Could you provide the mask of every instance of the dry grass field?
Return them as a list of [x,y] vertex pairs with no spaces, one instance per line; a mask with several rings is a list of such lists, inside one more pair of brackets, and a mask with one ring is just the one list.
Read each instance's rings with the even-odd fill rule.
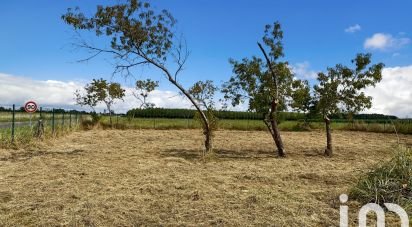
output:
[[[268,133],[259,131],[217,131],[215,142],[216,153],[202,158],[202,137],[199,130],[93,130],[74,133],[46,144],[38,144],[33,149],[15,150],[0,150],[0,226],[120,226],[161,225],[206,226],[213,225],[236,226],[254,225],[289,226],[337,226],[339,222],[339,194],[348,192],[358,176],[380,162],[389,159],[397,138],[392,134],[334,131],[335,156],[331,158],[322,157],[325,138],[323,132],[282,132],[288,157],[283,159],[275,158],[273,141]],[[350,202],[351,222],[354,222],[356,203]],[[403,142],[412,144],[412,136],[401,136]]]

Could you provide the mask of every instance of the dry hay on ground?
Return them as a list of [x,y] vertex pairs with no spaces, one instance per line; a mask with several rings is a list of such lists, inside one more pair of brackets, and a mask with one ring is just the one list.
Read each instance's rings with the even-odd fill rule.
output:
[[[216,154],[208,156],[204,161],[201,156],[202,138],[199,130],[139,130],[113,131],[93,130],[84,132],[77,132],[59,139],[48,145],[42,145],[31,150],[0,150],[0,226],[39,225],[102,226],[161,225],[219,225],[336,226],[339,221],[339,195],[348,191],[358,175],[377,163],[389,158],[396,139],[394,135],[370,133],[334,131],[335,157],[323,158],[324,136],[323,132],[282,132],[288,157],[284,159],[276,158],[270,135],[264,132],[217,131],[215,142]],[[402,141],[412,144],[412,136],[403,136]]]

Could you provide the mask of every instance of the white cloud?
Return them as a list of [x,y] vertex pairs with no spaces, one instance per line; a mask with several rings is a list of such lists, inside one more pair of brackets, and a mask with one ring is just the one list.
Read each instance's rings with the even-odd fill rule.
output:
[[361,30],[361,26],[359,24],[355,24],[355,25],[349,27],[344,30],[346,33],[354,33]]
[[304,62],[293,64],[291,65],[291,69],[297,78],[302,79],[306,79],[308,80],[317,78],[317,72],[310,70],[310,66],[309,62],[305,61]]
[[390,34],[379,33],[375,33],[372,37],[366,39],[364,43],[364,48],[366,49],[379,50],[391,50],[398,49],[410,43],[411,39],[403,37],[396,38],[398,37],[394,37]]
[[371,109],[366,112],[372,113],[376,113],[389,114],[395,115],[399,117],[412,117],[412,65],[404,67],[385,68],[382,73],[383,73],[383,77],[381,82],[376,85],[376,87],[368,88],[365,91],[366,94],[373,97],[373,104]]
[[[67,82],[51,80],[42,81],[23,77],[19,77],[0,73],[0,106],[9,106],[13,104],[20,106],[29,100],[35,100],[40,106],[47,107],[54,107],[72,109],[80,109],[75,104],[73,92],[77,89],[83,88],[84,84],[80,82],[71,81]],[[366,89],[365,93],[373,97],[373,105],[371,109],[366,111],[369,113],[379,113],[396,115],[400,117],[412,116],[412,64],[411,66],[386,68],[383,71],[383,79],[376,87]],[[177,92],[173,91],[155,90],[148,98],[149,101],[155,103],[157,107],[172,108],[190,108],[191,106],[188,100],[180,96]],[[136,107],[139,103],[132,95],[132,88],[127,86],[124,102],[119,101],[114,108],[116,112],[125,112],[130,109]],[[301,78],[312,78],[316,77],[316,73],[308,69],[310,65],[306,62],[294,64],[293,70]],[[233,110],[247,110],[247,103],[244,104],[235,108],[230,108]],[[97,111],[102,111],[105,107],[101,104]]]
[[[81,108],[75,104],[74,93],[77,89],[81,89],[84,85],[83,83],[71,81],[67,82],[51,80],[42,81],[0,73],[0,106],[8,106],[15,104],[19,107],[29,100],[35,100],[40,106],[48,108],[82,109],[89,110],[85,107]],[[148,101],[156,104],[157,107],[172,108],[190,108],[191,106],[187,100],[176,92],[170,91],[154,90],[148,98]],[[124,102],[119,101],[115,104],[114,109],[117,112],[124,112],[139,105],[138,101],[132,94],[133,88],[127,87]],[[98,111],[102,111],[106,108],[101,104],[95,109]]]

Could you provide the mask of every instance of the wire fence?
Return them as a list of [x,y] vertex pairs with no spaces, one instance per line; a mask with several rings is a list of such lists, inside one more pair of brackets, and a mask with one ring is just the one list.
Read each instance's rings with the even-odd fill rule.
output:
[[[155,118],[126,116],[116,115],[112,117],[112,127],[120,129],[186,129],[201,128],[201,123],[192,117],[170,118],[166,116],[159,115]],[[344,119],[332,119],[332,129],[340,130],[359,131],[386,133],[391,133],[412,134],[412,119],[356,119],[352,120]],[[243,119],[218,119],[217,124],[217,129],[230,130],[243,130],[247,131],[254,130],[267,130],[266,126],[262,120],[252,118],[250,119],[245,118]],[[290,131],[323,130],[325,127],[323,119],[300,119],[298,120],[280,120],[279,130]],[[107,125],[109,125],[109,119],[105,115],[101,121]]]
[[[52,138],[77,129],[88,119],[90,123],[94,121],[89,113],[72,110],[47,107],[40,107],[36,113],[27,113],[24,108],[13,105],[0,105],[0,147],[16,144],[28,144],[34,139]],[[192,116],[187,115],[180,118],[168,118],[168,115],[163,116],[158,114],[155,118],[142,117],[138,117],[127,115],[113,114],[111,122],[107,114],[100,115],[99,122],[105,127],[121,129],[186,129],[201,128],[201,124]],[[412,119],[372,119],[358,120],[332,119],[332,129],[388,133],[412,134]],[[251,119],[218,119],[217,128],[225,130],[268,130],[262,120],[254,119],[252,116]],[[298,131],[316,129],[324,130],[324,122],[320,119],[294,120],[296,121],[285,120],[281,121],[279,125],[280,130],[291,131]]]
[[12,105],[8,106],[4,105],[0,107],[0,145],[5,145],[27,143],[35,138],[42,139],[48,137],[54,137],[78,128],[81,122],[81,120],[86,114],[78,111],[44,107],[40,107],[35,113],[27,113],[23,108]]

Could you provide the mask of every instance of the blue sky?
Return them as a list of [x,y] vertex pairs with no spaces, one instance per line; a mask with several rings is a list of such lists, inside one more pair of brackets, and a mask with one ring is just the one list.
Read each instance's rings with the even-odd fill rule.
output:
[[[212,79],[218,83],[227,79],[231,74],[231,69],[228,63],[229,58],[239,59],[260,54],[256,44],[262,37],[264,25],[276,21],[281,23],[284,31],[285,59],[295,66],[301,67],[301,74],[313,74],[337,63],[349,64],[351,59],[359,52],[372,52],[374,62],[383,62],[388,67],[406,67],[412,64],[412,49],[410,41],[412,37],[411,15],[412,1],[386,1],[380,0],[352,1],[298,1],[294,0],[290,1],[237,1],[233,0],[219,1],[154,0],[149,2],[157,9],[167,9],[178,19],[178,29],[186,38],[191,54],[180,80],[186,87],[198,80]],[[76,63],[77,60],[87,56],[85,52],[74,50],[70,44],[73,40],[73,30],[62,22],[60,18],[67,8],[79,6],[83,12],[93,13],[97,4],[111,4],[119,1],[41,0],[0,1],[0,73],[17,76],[22,76],[35,80],[86,81],[96,77],[110,78],[113,69],[109,62],[109,58],[99,58],[86,63]],[[174,90],[157,71],[137,69],[135,75],[145,77],[149,76],[161,81],[161,89]],[[344,30],[352,26],[352,33]],[[123,78],[113,78],[119,81],[124,82]],[[368,46],[366,39],[371,39]],[[101,44],[98,39],[95,44]]]

